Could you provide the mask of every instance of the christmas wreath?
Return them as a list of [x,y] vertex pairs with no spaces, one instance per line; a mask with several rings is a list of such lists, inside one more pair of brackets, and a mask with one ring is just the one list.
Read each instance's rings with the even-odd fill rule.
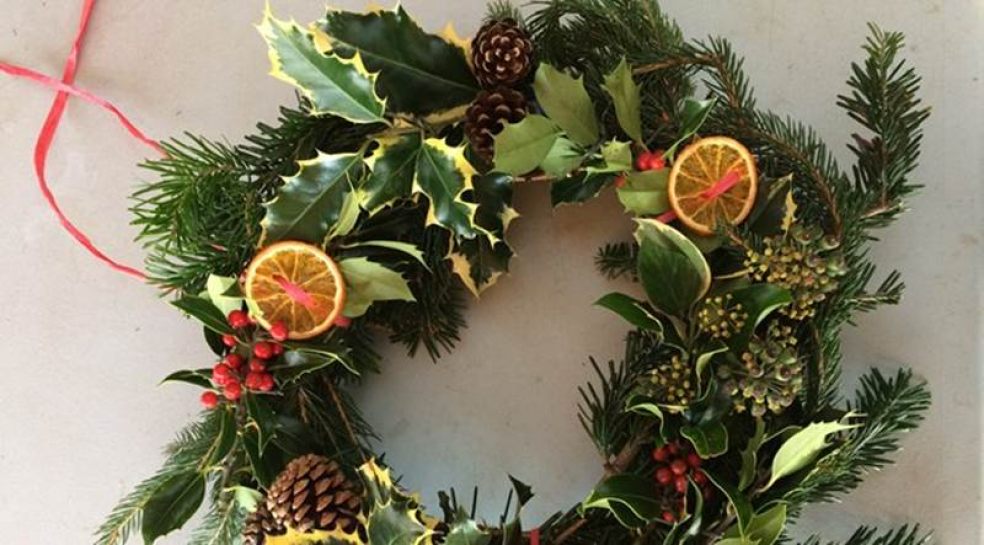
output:
[[[725,40],[688,41],[653,0],[543,0],[525,16],[506,2],[495,2],[473,40],[425,32],[402,7],[358,13],[332,10],[308,27],[277,19],[268,9],[259,27],[276,78],[296,87],[299,103],[237,145],[190,135],[164,143],[165,157],[145,164],[157,177],[134,194],[134,221],[146,246],[148,275],[182,312],[200,321],[218,364],[176,371],[164,380],[200,386],[204,413],[167,448],[164,466],[121,501],[97,533],[99,545],[122,544],[137,531],[148,544],[182,526],[208,504],[191,544],[370,544],[374,545],[663,544],[770,545],[791,540],[787,527],[810,502],[828,501],[858,486],[867,472],[889,464],[901,434],[917,426],[930,403],[927,388],[908,371],[866,373],[850,402],[840,397],[840,331],[858,312],[897,302],[904,287],[895,271],[878,283],[867,249],[874,230],[889,225],[904,209],[928,111],[917,97],[920,78],[898,58],[904,37],[872,26],[863,63],[853,65],[839,106],[863,128],[850,145],[855,164],[844,172],[816,133],[798,122],[758,109],[740,59]],[[613,190],[636,226],[634,240],[607,244],[596,256],[602,274],[637,280],[640,296],[612,292],[597,301],[630,324],[622,362],[597,368],[600,383],[585,386],[580,418],[602,456],[601,479],[574,507],[524,530],[519,514],[532,495],[529,486],[513,479],[514,497],[499,523],[475,520],[475,509],[450,492],[431,510],[399,484],[375,452],[377,441],[346,389],[382,366],[373,344],[382,335],[436,359],[458,340],[468,293],[478,296],[509,268],[513,186],[548,182],[554,206],[583,202]],[[912,545],[927,539],[915,526],[882,533],[862,527],[846,543]]]

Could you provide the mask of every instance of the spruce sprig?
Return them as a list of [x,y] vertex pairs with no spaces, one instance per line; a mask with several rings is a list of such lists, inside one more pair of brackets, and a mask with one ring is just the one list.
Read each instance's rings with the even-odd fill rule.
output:
[[841,543],[831,541],[821,542],[821,538],[815,535],[800,545],[927,545],[932,541],[929,533],[922,531],[918,525],[910,526],[906,525],[880,534],[877,528],[863,527],[859,528],[847,540]]

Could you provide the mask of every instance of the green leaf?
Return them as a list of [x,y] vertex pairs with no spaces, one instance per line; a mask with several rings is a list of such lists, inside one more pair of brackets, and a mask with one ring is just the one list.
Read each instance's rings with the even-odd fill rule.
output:
[[339,261],[339,265],[347,286],[347,297],[343,315],[352,318],[363,315],[374,301],[391,300],[414,301],[413,295],[406,281],[399,272],[394,271],[380,264],[370,261],[366,258],[352,258]]
[[450,255],[453,271],[460,277],[467,288],[477,297],[507,271],[513,251],[505,239],[508,228],[518,214],[511,206],[512,198],[512,178],[506,174],[492,172],[475,177],[473,184],[473,194],[478,206],[475,216],[475,223],[494,237],[477,237],[473,239],[457,239]]
[[444,541],[444,545],[488,545],[491,541],[491,535],[488,531],[483,529],[473,520],[468,515],[463,508],[459,508],[455,514],[454,518],[450,525]]
[[494,138],[494,166],[497,171],[519,176],[537,169],[547,157],[562,132],[558,126],[548,118],[538,115],[529,115],[519,122],[507,124],[501,132]]
[[738,489],[745,490],[754,482],[757,471],[758,461],[757,451],[765,441],[765,424],[764,420],[760,418],[756,418],[756,427],[755,434],[749,440],[745,447],[741,452],[742,464],[739,473],[739,480]]
[[148,500],[143,509],[142,528],[142,535],[145,543],[152,544],[159,538],[183,526],[199,508],[203,500],[206,486],[205,478],[195,470],[174,475],[159,487]]
[[378,10],[363,14],[333,10],[328,13],[323,25],[326,34],[324,48],[347,58],[359,53],[367,69],[378,72],[377,86],[388,101],[387,107],[391,111],[408,114],[428,114],[450,109],[470,103],[480,90],[468,64],[464,47],[460,44],[426,32],[413,20],[400,5],[393,10]]
[[231,488],[235,500],[240,507],[248,513],[252,513],[256,511],[264,497],[264,494],[258,490],[246,486],[238,485]]
[[220,409],[215,409],[222,411],[220,429],[208,451],[199,467],[199,471],[206,472],[214,466],[221,463],[232,449],[236,441],[238,429],[234,411],[224,408]]
[[582,172],[562,180],[554,181],[551,185],[551,202],[554,207],[565,204],[583,203],[597,196],[604,187],[613,181],[615,177],[612,173]]
[[264,243],[286,240],[298,240],[318,244],[323,243],[331,229],[340,220],[346,202],[346,198],[363,174],[364,165],[361,153],[325,154],[319,152],[317,158],[298,162],[300,169],[295,176],[286,179],[275,199],[264,205],[266,212],[261,224],[265,232]]
[[667,188],[669,173],[669,168],[651,171],[633,172],[626,176],[626,184],[617,190],[618,198],[627,211],[637,216],[653,216],[661,214],[669,209]]
[[419,132],[395,137],[386,137],[375,140],[377,146],[370,158],[366,160],[371,172],[357,190],[361,206],[372,214],[399,199],[411,197],[414,177],[416,172],[418,155],[422,144],[422,139]]
[[627,172],[633,170],[633,163],[630,143],[613,140],[606,143],[601,150],[602,157],[605,162],[604,170],[612,172]]
[[375,92],[376,75],[367,70],[358,54],[349,59],[345,59],[319,51],[315,43],[315,35],[292,22],[288,23],[275,19],[268,3],[264,17],[258,29],[266,42],[271,63],[271,75],[298,88],[303,96],[309,99],[316,114],[330,114],[355,123],[382,122],[386,104]]
[[718,456],[725,453],[728,447],[728,433],[726,428],[722,422],[718,421],[700,425],[689,425],[681,427],[680,433],[690,441],[699,455],[703,458],[710,458]]
[[662,332],[662,325],[652,313],[646,309],[645,303],[637,300],[627,295],[615,292],[607,294],[595,302],[596,305],[609,309],[622,317],[631,324],[642,329]]
[[787,506],[784,504],[779,504],[764,512],[756,514],[748,525],[745,535],[745,540],[762,545],[773,545],[779,538],[782,534],[786,522],[787,514]]
[[830,421],[812,423],[792,436],[781,445],[773,460],[770,479],[765,488],[771,487],[775,482],[804,468],[814,461],[821,451],[827,447],[827,437],[832,434],[858,427],[856,424],[848,424],[841,422]]
[[618,121],[623,130],[636,142],[642,144],[643,140],[641,124],[641,102],[639,89],[632,77],[632,70],[624,57],[613,72],[604,77],[604,89],[612,98]]
[[367,523],[368,543],[375,545],[417,545],[428,536],[432,535],[433,531],[423,525],[417,516],[419,510],[403,506],[402,504],[392,501],[376,506],[370,513]]
[[670,315],[682,318],[686,316],[691,306],[706,294],[710,286],[711,276],[709,266],[700,251],[680,232],[660,222],[653,220],[637,220],[639,227],[636,231],[636,237],[640,245],[638,264],[638,274],[649,299],[656,308]]
[[162,379],[161,384],[172,382],[180,382],[190,384],[204,388],[212,388],[211,377],[212,370],[208,368],[193,370],[180,370],[172,373]]
[[704,371],[716,355],[727,352],[729,348],[719,343],[710,346],[698,355],[696,359],[695,366],[696,374],[698,378],[702,377]]
[[417,245],[410,243],[388,240],[370,240],[351,243],[341,247],[345,249],[350,249],[370,247],[375,247],[390,250],[404,254],[412,258],[426,268],[429,268],[426,261],[424,254]]
[[356,370],[349,366],[343,358],[332,352],[301,347],[286,350],[283,356],[284,364],[271,367],[270,371],[275,374],[282,382],[291,383],[310,373],[318,371],[336,363],[344,366],[355,375],[359,374]]
[[681,128],[679,137],[669,149],[664,153],[664,157],[671,161],[680,145],[686,142],[693,137],[704,123],[709,115],[715,104],[715,99],[703,100],[699,100],[687,98],[684,102],[680,117]]
[[171,302],[171,304],[181,310],[186,314],[196,319],[200,322],[207,328],[217,333],[222,334],[232,333],[232,330],[228,324],[225,315],[209,300],[199,297],[187,295]]
[[206,281],[206,294],[209,300],[226,316],[234,310],[238,310],[242,308],[243,298],[236,278],[222,276],[211,274]]
[[597,486],[581,504],[582,509],[607,509],[618,518],[619,522],[626,526],[633,527],[640,526],[656,519],[662,512],[661,504],[651,480],[634,474],[619,474],[606,479]]
[[545,173],[556,178],[563,178],[579,167],[584,159],[584,152],[573,142],[565,137],[561,136],[555,140],[553,146],[541,163],[540,166]]
[[708,478],[725,496],[728,500],[737,518],[740,535],[744,535],[745,530],[752,519],[754,515],[753,507],[748,499],[733,485],[726,481],[724,477],[713,472],[707,469],[702,470]]
[[358,196],[352,191],[345,194],[337,220],[329,230],[325,240],[332,240],[339,237],[343,237],[351,233],[355,227],[362,212]]
[[788,290],[772,284],[760,283],[740,288],[730,292],[736,303],[740,303],[749,316],[743,329],[731,339],[729,344],[739,351],[744,350],[756,328],[775,310],[792,302],[792,295]]
[[278,457],[272,456],[270,452],[263,454],[260,448],[260,443],[257,430],[254,427],[246,431],[242,436],[242,444],[249,461],[252,475],[262,488],[268,488],[275,480],[278,472],[281,468],[275,462]]
[[248,426],[256,428],[257,437],[257,444],[260,454],[262,455],[271,441],[276,436],[277,420],[277,416],[270,404],[259,395],[252,393],[244,394],[246,410],[249,419]]
[[430,138],[423,143],[418,156],[413,189],[426,195],[430,202],[426,223],[430,225],[439,225],[449,230],[458,237],[469,239],[485,232],[475,224],[476,204],[463,200],[463,195],[473,189],[473,180],[477,172],[464,156],[465,146],[450,147],[443,139]]
[[537,71],[533,85],[537,100],[547,116],[559,125],[572,140],[585,147],[595,144],[600,136],[598,124],[593,105],[584,85],[583,78],[575,78],[546,63],[542,63]]

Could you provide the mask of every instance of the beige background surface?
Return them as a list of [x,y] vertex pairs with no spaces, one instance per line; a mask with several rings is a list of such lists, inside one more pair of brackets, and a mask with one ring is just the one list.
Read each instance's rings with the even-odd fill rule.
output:
[[[869,365],[912,365],[932,383],[936,403],[923,429],[907,439],[897,467],[873,477],[844,503],[812,508],[800,528],[821,528],[831,537],[844,536],[859,522],[886,524],[915,519],[936,529],[940,544],[967,545],[980,542],[981,426],[982,189],[984,185],[984,87],[981,82],[984,5],[980,0],[912,1],[666,1],[666,5],[693,38],[715,32],[731,38],[745,55],[762,105],[799,116],[840,147],[854,127],[832,105],[871,20],[909,34],[910,58],[925,77],[925,96],[935,107],[919,174],[928,187],[912,204],[915,211],[885,234],[873,253],[884,269],[901,268],[909,287],[904,304],[862,318],[845,339],[847,381]],[[61,230],[35,190],[30,163],[33,140],[51,99],[48,91],[0,75],[0,284],[3,288],[0,323],[0,524],[6,545],[83,544],[120,496],[157,467],[160,446],[199,409],[193,388],[154,386],[161,377],[175,368],[207,364],[211,358],[196,328],[159,300],[153,290],[114,273],[91,259]],[[469,312],[470,326],[458,351],[436,364],[388,349],[384,375],[372,378],[361,395],[370,419],[384,436],[388,460],[433,504],[437,488],[482,486],[483,512],[494,517],[506,492],[508,471],[533,484],[539,493],[531,508],[533,520],[577,501],[598,476],[598,459],[575,419],[576,387],[591,376],[586,357],[617,358],[626,327],[589,303],[615,286],[595,274],[591,258],[598,244],[627,233],[628,224],[611,198],[551,214],[544,186],[519,190],[515,271]],[[252,28],[262,9],[261,0],[105,0],[97,7],[79,84],[114,100],[151,134],[161,137],[185,131],[236,140],[258,120],[270,120],[292,91],[267,76],[263,46]],[[136,264],[142,253],[131,241],[126,195],[148,175],[133,166],[145,153],[105,113],[75,102],[69,107],[50,162],[50,178],[67,211],[114,255]],[[0,59],[21,63],[51,74],[59,73],[82,2],[75,0],[0,0]],[[452,19],[463,34],[477,27],[482,1],[408,0],[404,3],[432,29]],[[307,20],[320,14],[320,1],[271,0],[278,12]],[[183,544],[183,533],[164,541]]]

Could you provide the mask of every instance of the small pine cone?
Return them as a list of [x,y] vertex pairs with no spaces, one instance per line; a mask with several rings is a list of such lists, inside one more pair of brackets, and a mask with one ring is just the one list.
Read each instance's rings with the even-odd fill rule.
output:
[[492,158],[494,150],[494,136],[503,130],[506,124],[520,122],[527,114],[527,100],[521,92],[504,87],[491,90],[481,91],[466,111],[465,131],[473,149],[480,155],[488,161]]
[[267,537],[284,535],[287,531],[283,526],[275,521],[265,503],[261,503],[254,512],[247,517],[243,536],[243,545],[264,545]]
[[310,454],[292,460],[279,475],[268,491],[266,505],[276,523],[303,533],[319,530],[332,531],[339,530],[351,534],[364,531],[359,517],[362,503],[360,488],[349,480],[337,463],[325,457]]
[[501,85],[514,86],[529,74],[533,63],[533,43],[528,33],[512,18],[488,22],[480,28],[472,42],[472,62],[476,77],[485,88],[494,88]]

